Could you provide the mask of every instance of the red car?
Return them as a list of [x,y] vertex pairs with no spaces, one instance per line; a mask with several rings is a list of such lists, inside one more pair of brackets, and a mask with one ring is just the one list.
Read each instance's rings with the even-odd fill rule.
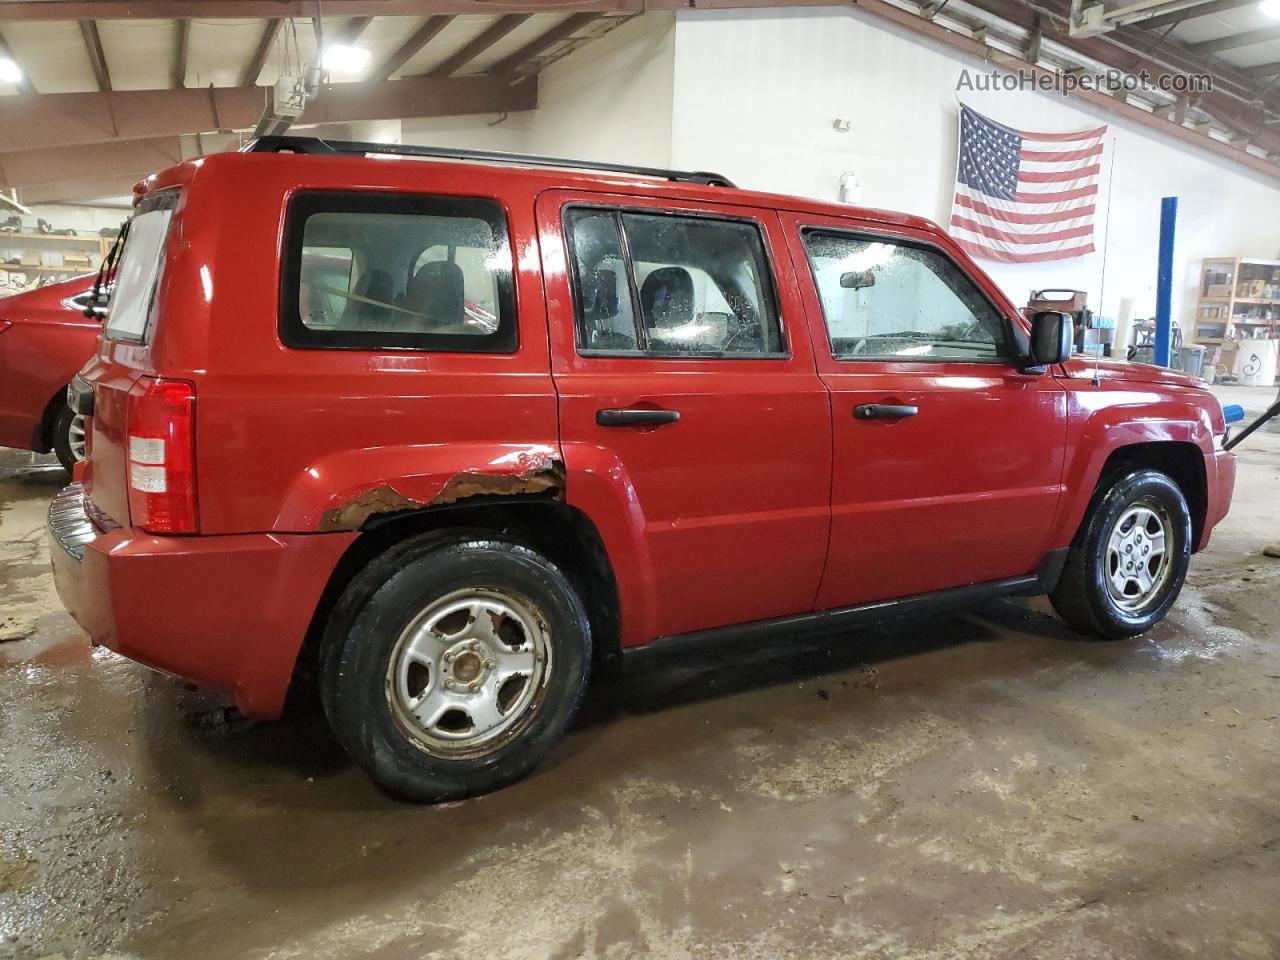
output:
[[135,210],[98,353],[71,387],[76,411],[93,418],[84,478],[54,499],[49,522],[60,597],[96,642],[160,670],[225,691],[253,718],[279,715],[292,678],[315,675],[335,736],[382,787],[398,796],[431,801],[491,790],[526,774],[570,723],[592,669],[649,646],[824,630],[1001,595],[1045,593],[1074,629],[1100,638],[1134,637],[1160,620],[1175,602],[1190,560],[1228,510],[1235,476],[1220,405],[1200,381],[1167,369],[1070,357],[1071,323],[1063,313],[1038,313],[1030,323],[939,227],[917,217],[739,190],[715,175],[288,138],[262,138],[240,153],[208,156],[154,176]]
[[83,417],[75,414],[66,403],[68,383],[92,355],[102,326],[99,319],[86,316],[94,278],[87,275],[0,299],[0,445],[44,453],[54,450],[66,470],[84,456],[85,433]]

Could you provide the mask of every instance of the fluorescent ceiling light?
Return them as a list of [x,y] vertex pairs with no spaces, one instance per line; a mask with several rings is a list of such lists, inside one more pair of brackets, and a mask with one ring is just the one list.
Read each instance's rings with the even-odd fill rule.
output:
[[1262,12],[1274,18],[1280,19],[1280,0],[1265,0],[1260,6]]
[[0,57],[0,81],[13,84],[20,83],[24,78],[23,72],[16,62],[11,59]]
[[335,73],[352,74],[357,74],[363,71],[368,64],[370,57],[370,53],[368,49],[362,47],[343,44],[335,44],[324,48],[321,62],[325,70]]

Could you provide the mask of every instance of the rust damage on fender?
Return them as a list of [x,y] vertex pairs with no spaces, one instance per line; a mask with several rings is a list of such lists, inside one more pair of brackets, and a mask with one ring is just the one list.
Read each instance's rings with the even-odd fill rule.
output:
[[516,474],[497,474],[465,471],[450,478],[436,495],[425,501],[405,497],[389,485],[378,486],[345,503],[325,511],[317,528],[323,532],[350,531],[357,530],[373,515],[448,505],[476,496],[515,496],[551,494],[553,499],[562,500],[564,495],[565,467],[562,461],[550,460],[544,464]]

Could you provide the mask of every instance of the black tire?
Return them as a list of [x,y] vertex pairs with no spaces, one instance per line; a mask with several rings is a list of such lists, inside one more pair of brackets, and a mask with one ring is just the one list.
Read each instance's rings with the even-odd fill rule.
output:
[[78,459],[72,450],[71,429],[76,416],[73,410],[66,403],[62,403],[59,408],[53,424],[52,433],[53,450],[63,468],[70,473]]
[[[321,650],[320,693],[326,715],[338,741],[379,786],[395,798],[420,802],[441,802],[489,792],[521,779],[550,752],[569,724],[582,698],[590,672],[592,639],[588,617],[574,588],[553,564],[530,548],[483,533],[427,534],[399,545],[373,560],[347,587],[330,617]],[[478,755],[440,755],[454,748],[430,743],[432,731],[408,714],[396,691],[403,636],[441,603],[472,590],[489,592],[532,611],[547,654],[542,681],[518,723],[498,743],[478,746]],[[420,691],[446,698],[468,694],[442,691],[449,669],[459,670],[466,651],[449,666],[442,661],[430,665],[430,679]],[[494,661],[482,658],[485,690]],[[493,619],[491,643],[504,625]],[[477,620],[473,617],[458,635],[463,638]],[[493,703],[502,695],[494,686]],[[439,632],[426,631],[433,640]]]
[[[1055,610],[1075,631],[1098,638],[1116,640],[1138,636],[1163,619],[1176,600],[1186,576],[1192,546],[1192,520],[1183,492],[1169,476],[1150,468],[1115,473],[1102,482],[1069,553],[1060,581],[1049,597]],[[1159,566],[1149,595],[1120,600],[1111,586],[1113,569],[1109,547],[1110,538],[1120,522],[1134,509],[1150,506],[1167,521],[1164,560],[1168,567]]]

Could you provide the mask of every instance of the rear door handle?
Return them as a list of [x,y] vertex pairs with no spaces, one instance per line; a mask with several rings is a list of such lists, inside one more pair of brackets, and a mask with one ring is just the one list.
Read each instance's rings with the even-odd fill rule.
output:
[[853,407],[853,415],[855,419],[863,420],[882,419],[894,419],[915,416],[918,412],[918,407],[914,405],[898,404],[868,403]]
[[596,411],[596,423],[603,427],[656,426],[676,422],[680,419],[680,412],[676,410],[635,408],[609,408]]

